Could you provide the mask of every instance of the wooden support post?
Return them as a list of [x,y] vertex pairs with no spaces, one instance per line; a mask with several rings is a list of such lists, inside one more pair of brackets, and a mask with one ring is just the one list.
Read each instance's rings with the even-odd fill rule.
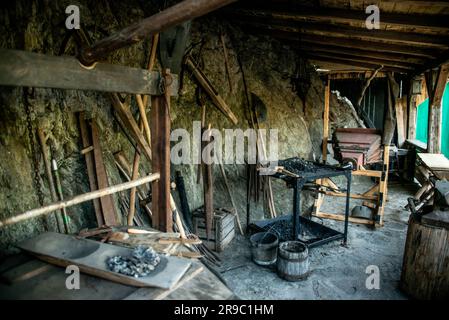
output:
[[377,203],[377,210],[376,215],[380,218],[376,222],[375,226],[383,226],[384,222],[383,221],[384,214],[385,204],[387,200],[388,188],[388,183],[389,161],[389,152],[390,148],[389,144],[384,146],[383,161],[383,166],[382,175],[379,181],[379,191]]
[[449,63],[441,66],[438,71],[436,79],[435,84],[433,84],[432,77],[426,76],[426,83],[429,93],[429,105],[428,128],[428,153],[441,153],[441,136],[442,114],[442,98],[449,74]]
[[[170,115],[169,96],[166,92],[166,95],[152,96],[151,121],[151,142],[153,149],[153,155],[152,164],[153,172],[160,172],[160,180],[152,183],[152,201],[153,227],[164,232],[172,232],[173,221],[172,217],[172,213],[170,205]],[[169,76],[167,71],[166,75]]]
[[412,95],[409,100],[409,106],[408,123],[408,127],[407,138],[410,140],[414,140],[416,137],[416,125],[417,105],[417,97],[414,95]]
[[406,121],[404,116],[406,113],[406,106],[407,100],[406,96],[400,99],[396,99],[395,105],[396,119],[396,127],[397,131],[398,147],[400,148],[402,147],[406,139]]
[[327,157],[327,150],[329,135],[329,121],[330,99],[330,79],[331,78],[327,77],[325,89],[324,105],[323,120],[323,132],[322,151],[322,155],[323,163],[326,163]]
[[391,72],[387,72],[388,80],[388,95],[386,113],[385,117],[383,134],[382,139],[382,143],[385,145],[390,145],[394,135],[396,120],[395,113],[395,109],[397,98],[399,95],[399,86]]

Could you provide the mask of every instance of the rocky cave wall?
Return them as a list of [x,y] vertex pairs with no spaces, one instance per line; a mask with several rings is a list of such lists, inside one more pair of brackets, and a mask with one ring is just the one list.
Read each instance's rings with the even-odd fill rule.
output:
[[[260,128],[278,128],[279,158],[296,156],[319,160],[322,131],[322,116],[324,100],[324,84],[315,72],[311,71],[311,84],[303,100],[293,90],[291,79],[295,73],[299,53],[270,38],[250,36],[214,16],[207,16],[192,22],[190,42],[194,56],[200,56],[204,72],[239,119],[239,123],[235,126],[208,101],[206,121],[219,130],[237,128],[249,128],[245,116],[246,103],[242,78],[237,59],[239,54],[244,70],[248,90],[260,97],[267,107],[267,115]],[[89,191],[85,162],[81,153],[81,143],[76,112],[83,111],[98,123],[104,159],[110,186],[123,181],[114,162],[113,153],[122,150],[131,163],[134,151],[112,116],[111,105],[105,93],[71,90],[35,89],[29,100],[32,107],[31,117],[33,129],[42,128],[54,145],[65,198]],[[76,4],[80,7],[82,23],[94,41],[158,11],[157,1],[27,1],[23,0],[0,5],[0,47],[58,55],[67,31],[64,26],[66,5]],[[23,88],[0,87],[0,220],[39,206],[34,180],[33,156],[28,131]],[[195,95],[196,84],[186,71],[182,95],[172,99],[171,108],[172,129],[184,128],[192,132],[193,121],[201,120],[201,111]],[[57,230],[53,217],[30,220],[0,229],[0,256],[14,252],[14,243],[47,230]],[[244,165],[226,165],[225,168],[242,222],[246,222],[246,174]],[[108,62],[135,67],[144,67],[148,58],[150,39],[128,48],[118,50],[107,58]],[[197,165],[173,165],[172,172],[173,179],[175,170],[180,170],[184,178],[190,208],[195,209],[203,204],[202,185],[196,183]],[[96,226],[92,203],[85,203],[68,209],[71,220],[71,232],[84,228]],[[356,122],[350,115],[345,101],[331,94],[331,127],[357,127]],[[291,193],[282,182],[274,182],[275,206],[279,214],[291,212]],[[214,167],[214,200],[216,206],[229,207],[230,204],[219,169]],[[223,52],[219,35],[224,33],[229,56],[231,77],[234,88],[231,93],[226,76]],[[52,202],[42,160],[38,169],[46,204]],[[258,219],[264,216],[262,205],[253,206],[252,219]],[[140,175],[151,172],[149,161],[142,161]],[[64,54],[74,55],[76,51],[74,43],[70,40]],[[113,197],[119,212],[119,198],[128,196],[126,192]],[[131,109],[137,114],[136,101],[131,98]],[[41,154],[38,142],[34,139],[36,153]]]

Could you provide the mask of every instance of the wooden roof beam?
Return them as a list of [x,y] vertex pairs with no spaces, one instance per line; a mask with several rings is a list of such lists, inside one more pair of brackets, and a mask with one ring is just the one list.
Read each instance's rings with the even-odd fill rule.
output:
[[[359,80],[367,79],[372,75],[372,71],[331,71],[327,72],[322,72],[322,73],[327,75],[331,80],[337,80],[356,79],[361,79]],[[386,73],[383,72],[379,72],[373,77],[378,78],[383,78],[387,77]]]
[[[308,53],[304,55],[310,60],[315,61],[319,61],[338,64],[363,68],[366,70],[374,70],[380,66],[378,65],[367,62],[353,61],[345,59],[337,58],[329,56],[325,56],[314,54]],[[401,73],[406,73],[410,70],[408,69],[399,68],[395,67],[386,66],[382,69],[385,71],[389,71]]]
[[317,44],[306,42],[299,42],[296,48],[308,51],[317,51],[340,54],[349,54],[362,57],[378,59],[383,59],[391,61],[401,62],[409,64],[423,64],[428,61],[422,58],[409,55],[405,54],[393,53],[380,52],[374,49],[366,48],[368,49],[348,48],[330,45]]
[[367,62],[371,64],[379,66],[382,65],[386,67],[391,67],[412,70],[417,66],[383,59],[376,59],[357,56],[356,55],[336,53],[331,53],[315,50],[311,51],[305,50],[301,52],[303,52],[308,55],[317,55],[322,57],[326,57],[342,59],[350,61]]
[[153,34],[158,33],[171,27],[192,19],[202,16],[226,5],[236,1],[237,0],[185,0],[158,13],[142,20],[108,37],[97,42],[91,46],[81,50],[79,58],[84,65],[90,65],[116,50],[136,43]]
[[[265,9],[263,4],[256,5],[258,9],[254,10],[255,3],[249,2],[246,6],[253,6],[253,8],[243,8],[239,9],[234,7],[232,12],[249,16],[257,16],[267,18],[273,18],[301,22],[322,22],[327,23],[365,26],[365,21],[368,16],[364,10],[353,10],[330,8],[294,7],[280,4],[275,6],[266,5]],[[380,22],[380,28],[383,29],[387,26],[410,27],[420,28],[430,30],[437,32],[444,32],[448,30],[447,21],[448,17],[445,15],[418,15],[398,14],[382,12]]]
[[427,58],[437,58],[442,51],[441,49],[434,49],[417,47],[410,45],[404,45],[378,42],[377,44],[370,41],[353,39],[337,38],[332,37],[302,34],[297,34],[283,31],[257,28],[244,26],[243,29],[249,33],[274,37],[280,40],[284,40],[295,43],[299,42],[304,43],[313,43],[318,44],[331,45],[346,48],[364,49],[373,47],[374,45],[376,51],[383,52],[405,54]]
[[419,47],[426,47],[440,49],[449,48],[449,37],[445,36],[438,36],[426,35],[415,33],[408,33],[384,30],[369,30],[365,28],[358,28],[342,27],[331,25],[318,24],[308,23],[304,24],[290,23],[272,24],[268,22],[260,21],[256,22],[251,18],[235,20],[235,22],[257,28],[273,30],[277,30],[294,34],[304,34],[324,36],[340,38],[353,39],[389,43],[413,45]]

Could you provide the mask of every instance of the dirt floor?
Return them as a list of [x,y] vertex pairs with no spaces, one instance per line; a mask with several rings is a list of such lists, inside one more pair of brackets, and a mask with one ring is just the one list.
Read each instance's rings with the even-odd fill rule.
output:
[[[310,250],[309,257],[311,273],[307,279],[297,282],[284,281],[277,276],[274,268],[258,266],[252,262],[248,238],[241,236],[237,236],[228,248],[221,255],[223,263],[221,273],[230,288],[242,299],[350,299],[404,299],[408,298],[398,289],[409,213],[404,210],[407,197],[413,194],[416,189],[414,186],[402,186],[398,184],[394,184],[389,187],[389,198],[385,212],[385,227],[374,229],[361,225],[349,224],[348,239],[347,247],[342,247],[340,240]],[[380,273],[380,288],[368,290],[365,285],[367,277],[366,268],[371,265],[378,266]],[[333,198],[329,198],[323,207],[323,211],[339,210],[343,212],[344,202]],[[369,181],[364,180],[353,184],[353,190],[357,192],[365,191],[369,186]],[[341,231],[344,223],[324,219],[323,223]],[[351,200],[351,208],[358,203],[357,200]]]

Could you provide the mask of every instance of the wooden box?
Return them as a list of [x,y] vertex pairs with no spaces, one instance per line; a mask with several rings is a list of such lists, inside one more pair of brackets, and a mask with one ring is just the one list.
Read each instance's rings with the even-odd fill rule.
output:
[[212,228],[209,241],[207,240],[205,218],[202,207],[193,213],[193,231],[203,242],[208,248],[217,252],[223,251],[227,245],[231,242],[235,234],[235,217],[232,211],[220,208],[215,210]]

